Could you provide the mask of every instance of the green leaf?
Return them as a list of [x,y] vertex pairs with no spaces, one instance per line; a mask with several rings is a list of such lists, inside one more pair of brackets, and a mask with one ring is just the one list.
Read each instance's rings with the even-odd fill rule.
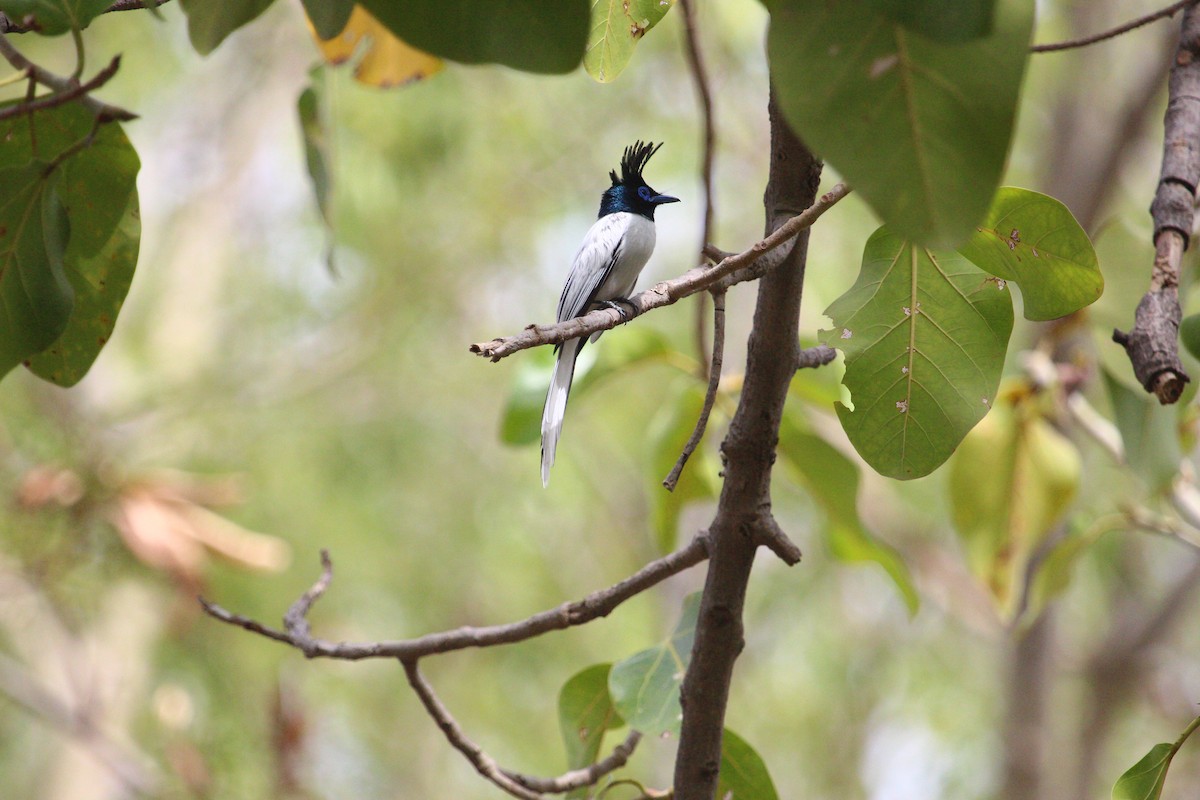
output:
[[655,735],[667,732],[678,732],[681,720],[680,687],[690,659],[700,602],[700,593],[695,593],[685,598],[682,616],[671,636],[658,646],[644,650],[614,665],[609,675],[608,686],[615,708],[631,727],[647,735]]
[[[67,387],[83,377],[110,336],[136,268],[140,231],[136,178],[141,162],[121,127],[113,122],[96,129],[90,145],[76,152],[55,170],[56,190],[70,225],[70,238],[63,256],[63,271],[75,298],[68,322],[38,356],[29,359],[31,369],[41,377]],[[20,168],[38,159],[52,159],[93,134],[94,118],[87,110],[73,103],[35,113],[31,124],[28,117],[0,122],[0,168]]]
[[19,20],[32,16],[35,25],[39,32],[48,35],[58,35],[73,30],[82,30],[95,18],[112,5],[112,0],[0,0],[0,10],[8,15],[10,19]]
[[1033,21],[1034,0],[999,0],[992,35],[957,45],[934,41],[911,31],[865,3],[816,0],[777,0],[772,5],[768,46],[774,86],[783,112],[801,138],[837,170],[897,234],[929,246],[959,246],[986,213],[1000,179],[1008,152]]
[[919,598],[907,567],[896,550],[872,536],[862,524],[857,508],[859,473],[857,466],[839,451],[819,436],[807,430],[794,404],[787,404],[781,423],[778,452],[813,498],[824,510],[827,520],[823,530],[830,551],[835,557],[848,562],[870,561],[879,564],[894,582],[901,593],[910,614],[915,614],[919,606]]
[[916,246],[881,227],[865,245],[862,269],[854,286],[826,310],[836,328],[821,332],[824,343],[842,349],[846,358],[845,386],[851,391],[854,411],[839,403],[836,410],[850,440],[865,461],[882,475],[905,480],[926,475],[945,461],[969,430],[984,416],[995,397],[1013,321],[1010,295],[998,283],[958,254],[933,251]]
[[321,67],[310,71],[310,85],[305,88],[298,99],[297,108],[303,139],[306,165],[317,206],[324,224],[327,243],[326,254],[327,265],[332,272],[334,268],[334,251],[333,246],[334,234],[331,201],[333,188],[328,127],[322,113],[321,100],[318,90],[322,73]]
[[115,232],[96,255],[71,257],[76,240],[73,236],[67,248],[66,274],[75,294],[75,303],[66,328],[54,343],[29,359],[28,366],[39,377],[61,386],[72,386],[84,377],[110,337],[120,310],[130,287],[138,256],[141,228],[137,193],[129,195],[124,214]]
[[660,484],[670,472],[691,435],[703,405],[705,390],[697,381],[689,380],[681,391],[670,396],[649,424],[646,438],[651,452],[647,462],[649,473],[645,480],[651,512],[651,520],[657,546],[663,554],[674,550],[677,542],[680,515],[685,506],[693,501],[716,498],[718,490],[713,477],[717,472],[711,453],[702,446],[693,453],[683,471],[674,491],[668,491]]
[[71,313],[73,294],[63,270],[63,254],[69,233],[67,218],[54,186],[57,175],[47,176],[45,164],[33,163],[24,167],[0,168],[0,376],[5,375],[20,362],[48,346],[61,334]]
[[1121,435],[1126,459],[1134,474],[1144,481],[1151,490],[1158,491],[1168,488],[1178,472],[1183,455],[1179,437],[1179,424],[1176,407],[1161,405],[1144,391],[1134,391],[1103,369],[1104,383],[1113,407],[1114,421]]
[[930,39],[947,42],[961,42],[985,36],[992,31],[995,0],[901,0],[869,0],[875,7],[903,26]]
[[[613,705],[608,688],[608,679],[612,664],[597,664],[582,670],[567,681],[560,691],[558,704],[559,724],[568,758],[568,768],[572,770],[583,768],[597,761],[604,735],[607,730],[621,727],[625,724]],[[567,797],[582,797],[585,793],[580,789]]]
[[1161,796],[1168,769],[1177,749],[1176,745],[1169,743],[1158,743],[1141,760],[1120,776],[1112,791],[1112,800],[1158,800]]
[[1195,358],[1200,359],[1200,314],[1193,314],[1183,319],[1180,328],[1179,334],[1182,342],[1189,353]]
[[666,15],[675,0],[593,0],[591,8],[591,29],[587,44],[584,66],[589,75],[599,82],[609,82],[615,79],[629,63],[635,46],[640,39]]
[[948,487],[955,527],[966,544],[971,568],[990,591],[1001,614],[1011,621],[1018,611],[1029,561],[1074,498],[1081,478],[1081,460],[1076,447],[1045,420],[1025,387],[1007,390],[990,414],[968,435],[951,461]]
[[305,11],[319,38],[323,40],[330,40],[342,32],[348,21],[355,5],[354,0],[302,0]]
[[[641,363],[662,359],[673,351],[669,340],[661,333],[645,327],[624,328],[618,335],[605,337],[600,345],[586,345],[579,355],[567,413],[602,380],[622,370]],[[541,417],[547,389],[553,367],[553,351],[544,346],[523,358],[515,373],[514,384],[501,417],[500,440],[515,447],[539,442]]]
[[778,795],[764,761],[754,748],[738,735],[726,727],[723,732],[720,770],[716,797],[722,800],[778,800]]
[[496,63],[534,73],[565,73],[574,70],[583,58],[587,46],[590,16],[588,0],[508,0],[504,2],[480,3],[475,0],[360,0],[360,4],[406,43],[437,56],[467,64]]
[[196,51],[203,55],[209,54],[233,32],[257,18],[270,6],[273,0],[179,0],[181,6],[188,19],[188,28],[189,38]]
[[1002,187],[997,193],[985,219],[958,251],[978,267],[1000,278],[1015,282],[1021,287],[1025,317],[1031,320],[1055,319],[1074,312],[1096,301],[1103,294],[1104,282],[1091,241],[1065,205],[1050,196],[1017,187]]

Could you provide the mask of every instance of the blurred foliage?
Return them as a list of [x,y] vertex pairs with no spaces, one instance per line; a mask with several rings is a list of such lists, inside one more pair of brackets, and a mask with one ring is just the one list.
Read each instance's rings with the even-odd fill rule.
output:
[[[708,522],[721,467],[717,447],[736,401],[754,289],[730,292],[727,367],[707,440],[683,473],[696,491],[669,496],[658,487],[699,404],[691,302],[677,304],[607,334],[595,347],[595,376],[580,377],[552,491],[540,490],[526,406],[538,404],[537,353],[491,365],[468,355],[466,345],[551,318],[565,269],[622,147],[635,138],[665,139],[662,185],[685,202],[658,224],[659,246],[641,285],[690,269],[701,226],[698,117],[681,51],[680,14],[665,14],[617,81],[601,87],[582,70],[551,78],[459,64],[395,93],[359,85],[345,69],[309,70],[321,60],[298,3],[276,2],[201,59],[191,46],[204,4],[98,17],[85,33],[90,64],[124,52],[123,69],[102,95],[143,115],[125,130],[143,162],[138,182],[143,232],[137,275],[109,343],[81,383],[67,392],[18,369],[0,387],[0,647],[0,772],[7,797],[72,800],[122,796],[121,785],[161,798],[495,798],[421,710],[394,664],[305,662],[301,655],[200,616],[195,592],[263,621],[275,620],[318,574],[317,550],[332,550],[337,579],[311,615],[315,631],[327,639],[368,640],[516,619],[617,581]],[[747,641],[731,696],[728,757],[790,796],[888,799],[997,797],[1003,782],[1005,717],[1035,689],[1009,686],[1009,665],[1021,632],[1002,620],[955,530],[954,479],[947,470],[898,486],[863,468],[832,412],[840,366],[796,376],[784,468],[775,471],[775,515],[806,552],[792,571],[765,555],[747,596]],[[1017,320],[1003,370],[1033,392],[1039,436],[1067,439],[1080,460],[1078,490],[1046,499],[1042,569],[1007,581],[1024,587],[1025,624],[1039,613],[1052,632],[1045,745],[1047,796],[1071,796],[1071,769],[1086,747],[1100,752],[1091,787],[1110,786],[1140,752],[1186,725],[1196,693],[1197,626],[1166,628],[1139,653],[1140,677],[1119,699],[1097,703],[1099,683],[1084,666],[1193,576],[1195,408],[1152,413],[1119,394],[1129,374],[1106,337],[1130,319],[1148,269],[1146,199],[1157,173],[1157,139],[1144,131],[1109,186],[1104,219],[1082,219],[1078,177],[1055,166],[1104,145],[1115,103],[1140,87],[1136,64],[1165,37],[1151,27],[1096,50],[1031,60],[1006,180],[1062,198],[1096,239],[1107,294],[1084,314],[1045,326]],[[588,626],[519,645],[431,659],[424,668],[462,724],[506,767],[554,775],[570,766],[559,739],[558,688],[590,664],[609,663],[665,640],[703,575],[697,568]],[[697,4],[718,107],[716,244],[738,250],[759,238],[767,136],[763,6],[742,1]],[[820,312],[854,283],[879,199],[851,194],[813,230],[801,336],[830,325]],[[671,737],[644,740],[627,771],[648,786],[668,785],[674,746]],[[1010,434],[1011,452],[982,446],[969,468],[983,475],[956,490],[972,499],[1023,452]],[[85,746],[42,701],[48,696],[88,714],[112,749]],[[325,256],[327,231],[308,182],[315,141],[333,180],[320,190],[334,232],[335,273]],[[69,42],[19,39],[28,56],[65,74],[75,67]],[[1200,793],[1196,753],[1181,748],[1166,786],[1183,798]],[[1038,40],[1071,33],[1073,5],[1044,3]],[[1124,1],[1089,5],[1088,29],[1140,9]],[[1080,735],[1098,706],[1114,714],[1103,737]],[[320,106],[297,121],[297,100],[310,85]],[[767,780],[738,746],[748,741],[771,771]],[[1083,398],[1097,414],[1088,425],[1066,398]],[[973,167],[1000,174],[991,150]]]

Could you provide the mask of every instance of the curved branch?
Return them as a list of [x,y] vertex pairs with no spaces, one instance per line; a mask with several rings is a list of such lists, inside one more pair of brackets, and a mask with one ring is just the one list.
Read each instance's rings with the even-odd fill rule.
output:
[[119,69],[120,57],[115,57],[111,63],[88,82],[81,85],[75,80],[52,73],[30,61],[8,41],[4,34],[0,32],[0,56],[16,69],[25,73],[33,81],[51,89],[56,93],[44,98],[30,100],[6,110],[2,118],[24,113],[44,107],[50,107],[70,101],[77,101],[92,112],[100,122],[134,120],[137,115],[125,109],[107,104],[87,94],[107,82]]
[[571,603],[567,603],[517,622],[489,627],[464,627],[407,640],[367,642],[332,642],[313,637],[309,634],[305,614],[328,585],[332,567],[324,569],[321,577],[313,587],[294,603],[285,618],[285,630],[278,630],[199,598],[203,610],[216,619],[299,649],[309,658],[331,658],[345,660],[358,660],[370,658],[394,658],[412,660],[425,656],[476,647],[484,647],[515,643],[550,632],[584,624],[607,615],[622,603],[671,576],[699,563],[708,557],[707,534],[700,534],[680,550],[650,563],[625,580]]
[[702,439],[713,407],[719,386],[722,371],[725,333],[725,303],[726,291],[723,289],[713,290],[713,344],[711,365],[708,371],[708,385],[702,407],[693,431],[671,471],[661,484],[669,491],[674,491],[686,463]]
[[1106,31],[1089,36],[1067,41],[1030,46],[1030,52],[1035,53],[1055,52],[1078,48],[1114,38],[1162,18],[1168,18],[1182,10],[1196,4],[1199,0],[1180,0],[1167,7],[1135,19]]
[[[785,222],[767,236],[744,251],[727,257],[712,266],[695,268],[677,278],[661,282],[629,299],[627,306],[635,317],[651,310],[672,304],[683,298],[717,286],[726,287],[759,277],[767,271],[755,272],[760,260],[767,254],[794,240],[800,233],[811,227],[822,214],[848,194],[852,190],[840,182],[803,211]],[[579,317],[550,325],[529,325],[519,334],[470,345],[470,351],[496,362],[514,353],[537,346],[560,343],[616,327],[620,322],[628,321],[629,311],[624,319],[618,310],[606,307],[591,311]],[[768,261],[773,267],[780,259]]]

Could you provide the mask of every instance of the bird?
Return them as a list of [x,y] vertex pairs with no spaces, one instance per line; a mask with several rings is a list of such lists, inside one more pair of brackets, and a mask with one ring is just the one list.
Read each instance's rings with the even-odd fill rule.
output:
[[[663,145],[639,141],[623,150],[619,177],[615,170],[610,171],[611,186],[603,192],[597,221],[589,228],[573,260],[557,306],[557,322],[575,318],[596,307],[615,307],[624,318],[628,315],[618,302],[626,302],[654,248],[656,239],[654,215],[658,205],[679,202],[679,198],[659,193],[644,182],[643,171],[647,162]],[[543,487],[547,487],[561,430],[577,358],[587,341],[595,342],[601,335],[598,331],[586,340],[582,337],[563,342],[555,348],[557,356],[544,406],[541,429],[541,474]]]

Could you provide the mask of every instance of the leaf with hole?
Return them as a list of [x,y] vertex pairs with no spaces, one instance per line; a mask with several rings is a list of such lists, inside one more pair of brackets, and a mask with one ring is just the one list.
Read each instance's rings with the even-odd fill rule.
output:
[[[596,762],[606,730],[621,728],[625,724],[613,705],[607,684],[612,664],[598,664],[586,668],[570,678],[560,690],[558,705],[559,724],[568,758],[568,768],[572,770],[584,768]],[[567,797],[584,797],[585,791],[578,790]]]
[[988,36],[961,43],[938,42],[915,33],[868,3],[815,0],[776,0],[772,2],[768,44],[773,84],[781,109],[799,136],[848,180],[895,233],[928,246],[955,247],[965,240],[985,215],[1001,177],[1008,153],[1033,22],[1033,0],[999,0],[995,5],[993,30]]
[[611,82],[625,69],[632,57],[634,48],[641,38],[663,18],[673,5],[674,0],[593,0],[591,10],[591,27],[584,59],[584,66],[589,75],[599,82]]
[[1018,283],[1022,293],[1025,318],[1032,320],[1055,319],[1074,312],[1096,301],[1103,294],[1104,283],[1095,251],[1089,238],[1067,207],[1055,198],[1018,187],[1002,187],[997,193],[985,218],[958,251],[978,267],[1002,279]]
[[60,35],[73,29],[81,30],[112,5],[112,0],[0,0],[0,11],[4,12],[11,19],[23,22],[30,17],[38,32],[48,35]]
[[995,396],[1014,319],[1008,291],[960,255],[923,248],[899,237],[885,227],[876,231],[865,245],[861,270],[855,285],[825,311],[836,327],[820,332],[824,342],[845,352],[846,369],[843,384],[850,390],[854,411],[839,403],[836,411],[851,442],[866,462],[880,474],[899,479],[922,477],[941,465],[971,428],[986,414]]
[[480,3],[473,0],[360,0],[360,4],[396,35],[412,46],[442,58],[468,64],[497,63],[520,70],[538,73],[566,73],[576,68],[584,57],[589,33],[590,13],[588,0],[507,0],[503,2]]
[[632,728],[648,735],[679,732],[681,710],[679,698],[680,687],[690,659],[700,603],[700,593],[695,593],[685,598],[682,616],[670,637],[659,645],[640,652],[614,665],[609,675],[608,686],[616,710]]

